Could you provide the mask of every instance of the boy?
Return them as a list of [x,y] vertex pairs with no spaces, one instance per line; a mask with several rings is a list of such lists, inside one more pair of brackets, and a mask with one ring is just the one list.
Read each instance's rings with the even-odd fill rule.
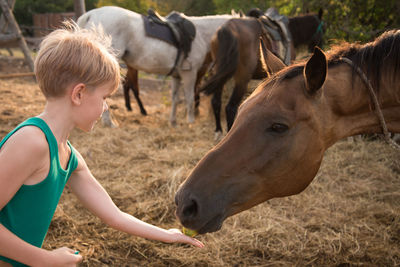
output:
[[24,122],[7,135],[0,144],[0,266],[20,265],[43,266],[74,266],[83,259],[79,254],[68,248],[61,248],[51,251],[41,249],[42,244],[64,187],[67,184],[84,206],[104,222],[115,229],[146,238],[168,242],[181,242],[203,247],[202,242],[184,235],[177,229],[165,230],[146,223],[119,210],[106,192],[93,176],[82,157],[68,141],[70,131],[76,127],[89,132],[107,107],[106,98],[112,94],[120,84],[119,64],[110,51],[111,41],[100,29],[84,30],[73,24],[67,23],[65,29],[57,30],[48,35],[42,42],[40,50],[35,61],[35,72],[39,86],[46,98],[46,104],[43,113]]

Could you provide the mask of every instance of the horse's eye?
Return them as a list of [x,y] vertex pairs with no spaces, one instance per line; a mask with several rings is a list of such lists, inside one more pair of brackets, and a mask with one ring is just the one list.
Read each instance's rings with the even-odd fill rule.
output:
[[286,125],[281,123],[273,123],[268,129],[268,131],[281,134],[287,131],[290,128]]

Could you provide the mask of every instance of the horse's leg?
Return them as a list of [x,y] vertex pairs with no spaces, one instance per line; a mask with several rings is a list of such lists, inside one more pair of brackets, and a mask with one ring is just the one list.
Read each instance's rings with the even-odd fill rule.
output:
[[129,89],[132,89],[133,93],[138,104],[142,115],[147,115],[147,113],[141,101],[139,96],[138,75],[138,70],[135,69],[131,67],[127,66],[128,69],[126,75],[123,88],[124,90],[125,104],[128,110],[131,111],[132,109],[130,103]]
[[216,126],[215,133],[215,139],[218,139],[222,134],[222,128],[220,120],[221,106],[222,91],[223,87],[222,87],[214,91],[214,93],[211,102],[214,114]]
[[194,123],[195,119],[194,110],[194,91],[197,73],[197,71],[183,71],[181,72],[181,76],[183,84],[186,103],[187,117],[188,124],[189,123]]
[[233,124],[238,108],[239,105],[243,97],[247,90],[247,86],[250,80],[245,79],[247,80],[236,81],[235,84],[233,91],[228,103],[225,108],[227,124],[227,130],[228,132],[231,128]]
[[209,69],[210,65],[211,65],[212,61],[211,53],[209,51],[206,56],[203,63],[202,67],[199,70],[197,74],[196,81],[194,89],[194,93],[195,109],[195,116],[199,115],[200,95],[198,88],[201,81],[201,80]]
[[102,121],[103,125],[107,126],[108,127],[114,128],[118,127],[118,123],[114,120],[113,119],[109,110],[108,108],[102,115]]
[[131,105],[130,102],[129,90],[131,85],[130,84],[131,82],[129,77],[130,75],[129,71],[129,67],[128,66],[128,71],[123,82],[123,88],[125,103],[125,105],[128,111],[132,111]]
[[195,91],[194,94],[195,107],[195,111],[194,112],[196,117],[198,116],[200,112],[199,111],[200,99],[200,95],[199,93]]
[[177,123],[176,122],[176,113],[177,105],[179,101],[179,93],[180,79],[178,78],[172,77],[171,94],[172,103],[170,117],[170,122],[171,126],[175,127]]
[[146,110],[145,110],[140,98],[139,97],[139,93],[138,76],[138,70],[134,69],[131,70],[135,71],[132,74],[132,90],[134,94],[136,100],[138,104],[142,115],[147,115],[147,114]]

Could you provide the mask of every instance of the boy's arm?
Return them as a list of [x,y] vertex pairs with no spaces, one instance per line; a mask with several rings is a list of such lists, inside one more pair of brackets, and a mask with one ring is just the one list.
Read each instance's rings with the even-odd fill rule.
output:
[[[0,211],[9,202],[25,181],[37,171],[40,160],[46,153],[36,136],[34,130],[25,127],[18,131],[12,136],[7,141],[3,146],[0,151]],[[30,259],[29,255],[35,255],[40,257],[40,249],[30,245],[19,238],[2,225],[0,223],[0,255],[26,263],[30,262],[24,262],[25,258],[34,263],[34,257]],[[27,138],[29,134],[33,134],[33,138]]]
[[86,208],[108,225],[118,230],[134,235],[146,238],[170,243],[175,242],[181,242],[191,244],[199,247],[203,247],[203,244],[199,241],[193,238],[183,235],[179,230],[175,229],[166,230],[147,223],[119,210],[113,202],[108,194],[105,190],[93,176],[87,166],[81,155],[77,151],[78,163],[78,167],[71,176],[68,182],[68,184],[72,191]]
[[45,157],[48,157],[49,153],[47,146],[46,140],[43,134],[40,137],[40,130],[29,127],[24,127],[11,136],[2,147],[0,151],[0,210],[7,204],[23,184],[30,178],[39,172],[44,167]]
[[[46,162],[48,162],[49,154],[47,142],[42,132],[34,127],[24,127],[16,132],[3,146],[0,151],[0,210],[2,210],[23,184],[45,167]],[[63,262],[78,262],[81,256],[72,254],[66,255],[65,248],[61,251],[48,251],[34,246],[24,241],[10,231],[0,223],[0,255],[32,266],[45,266],[50,263],[55,263],[53,259],[57,261],[65,259],[60,253],[64,254],[67,260]]]
[[74,250],[64,247],[54,250],[50,251],[43,249],[39,248],[28,243],[19,238],[7,229],[7,228],[0,224],[0,255],[17,261],[26,265],[33,266],[43,267],[50,266],[48,267],[61,266],[74,266],[82,260],[82,256],[74,254]]

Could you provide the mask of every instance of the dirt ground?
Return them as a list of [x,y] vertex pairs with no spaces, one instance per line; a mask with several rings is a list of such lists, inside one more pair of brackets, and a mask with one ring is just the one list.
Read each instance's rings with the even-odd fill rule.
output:
[[[80,251],[84,259],[80,266],[400,266],[400,154],[382,141],[357,141],[341,140],[326,152],[320,171],[309,187],[299,195],[271,200],[227,219],[221,231],[197,237],[207,245],[202,250],[179,244],[166,244],[127,235],[109,228],[85,210],[69,191],[65,190],[45,241],[44,248],[49,249],[66,246]],[[133,98],[132,103],[134,110],[130,112],[126,111],[122,94],[118,92],[109,101],[111,111],[119,124],[119,128],[108,128],[99,123],[90,134],[75,129],[70,136],[71,143],[83,155],[94,175],[105,188],[119,208],[144,221],[166,228],[181,228],[174,215],[174,193],[193,167],[214,144],[214,121],[209,112],[209,98],[202,97],[200,114],[193,126],[186,123],[183,104],[178,111],[178,126],[172,129],[168,123],[170,104],[169,81],[142,80],[140,93],[149,116],[142,116]],[[30,77],[24,78],[0,79],[0,137],[2,138],[20,122],[41,112],[45,102],[34,80]],[[0,73],[25,71],[21,60],[9,59],[6,52],[0,55]]]

